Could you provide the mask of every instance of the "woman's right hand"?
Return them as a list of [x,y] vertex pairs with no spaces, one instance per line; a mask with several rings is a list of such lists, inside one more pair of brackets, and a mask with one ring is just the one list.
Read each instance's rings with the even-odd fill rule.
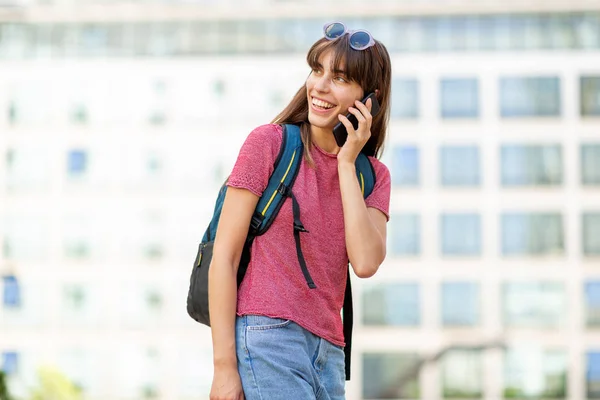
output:
[[232,368],[220,369],[215,368],[213,380],[210,395],[210,400],[244,400],[244,396],[240,377],[237,368]]

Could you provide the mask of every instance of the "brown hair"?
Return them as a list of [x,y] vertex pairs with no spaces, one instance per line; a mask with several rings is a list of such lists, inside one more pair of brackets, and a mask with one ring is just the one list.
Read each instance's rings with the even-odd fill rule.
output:
[[[383,149],[386,136],[390,110],[391,70],[391,62],[388,51],[383,44],[376,40],[374,45],[364,50],[356,51],[349,46],[349,35],[344,35],[340,38],[331,41],[324,38],[319,39],[311,48],[307,55],[307,62],[310,67],[316,69],[319,65],[318,61],[322,54],[329,50],[333,50],[332,69],[341,69],[340,64],[345,63],[345,74],[350,80],[358,83],[364,91],[365,95],[377,90],[377,99],[380,104],[380,112],[373,118],[370,138],[361,151],[369,156],[380,157]],[[310,150],[312,146],[310,135],[310,125],[308,119],[308,101],[306,88],[303,84],[286,108],[274,119],[273,123],[283,124],[287,123],[300,125],[302,139],[305,149],[305,156],[312,165]]]

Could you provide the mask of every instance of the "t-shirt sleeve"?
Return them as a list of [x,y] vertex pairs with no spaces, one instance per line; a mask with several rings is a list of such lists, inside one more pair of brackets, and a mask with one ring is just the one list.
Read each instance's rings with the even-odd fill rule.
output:
[[246,189],[260,197],[268,185],[268,181],[274,169],[274,164],[279,152],[282,141],[282,128],[278,125],[271,124],[260,126],[253,130],[246,139],[241,148],[236,161],[227,182],[227,186]]
[[376,181],[373,191],[365,200],[366,206],[378,209],[384,213],[389,222],[389,213],[391,186],[391,179],[389,169],[381,162],[374,158],[370,157],[371,162],[375,171]]

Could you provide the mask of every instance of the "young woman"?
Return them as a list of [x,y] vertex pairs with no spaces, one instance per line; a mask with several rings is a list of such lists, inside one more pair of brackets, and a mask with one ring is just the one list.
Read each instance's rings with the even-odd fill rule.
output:
[[[358,277],[367,278],[374,274],[386,256],[386,223],[389,218],[390,178],[388,168],[377,159],[385,139],[389,115],[391,80],[391,62],[386,48],[366,31],[349,31],[339,22],[324,26],[325,37],[317,41],[308,52],[307,61],[312,71],[291,102],[271,124],[258,127],[246,138],[228,181],[228,188],[217,232],[209,278],[209,297],[214,357],[214,376],[210,396],[212,400],[235,399],[301,399],[345,399],[344,340],[340,312],[343,303],[348,261]],[[238,292],[236,284],[236,273],[252,215],[259,198],[265,189],[282,141],[283,123],[299,124],[305,152],[292,192],[299,203],[303,223],[308,233],[301,234],[304,257],[317,288],[309,289],[298,263],[293,231],[292,201],[287,199],[270,228],[264,235],[256,237],[251,248],[251,262]],[[361,151],[369,155],[377,178],[372,194],[364,199],[356,176],[355,161]],[[338,147],[332,132],[339,120],[347,127],[348,137],[342,148]],[[358,100],[375,91],[381,109],[375,118],[371,116],[371,100],[364,104]],[[356,130],[345,116],[349,111],[360,121]]]

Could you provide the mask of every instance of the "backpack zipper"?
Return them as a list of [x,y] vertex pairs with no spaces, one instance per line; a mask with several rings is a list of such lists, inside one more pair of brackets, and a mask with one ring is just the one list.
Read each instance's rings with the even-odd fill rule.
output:
[[200,266],[203,254],[203,250],[206,245],[207,244],[200,244],[199,255],[198,261],[196,265],[196,267],[198,267]]

